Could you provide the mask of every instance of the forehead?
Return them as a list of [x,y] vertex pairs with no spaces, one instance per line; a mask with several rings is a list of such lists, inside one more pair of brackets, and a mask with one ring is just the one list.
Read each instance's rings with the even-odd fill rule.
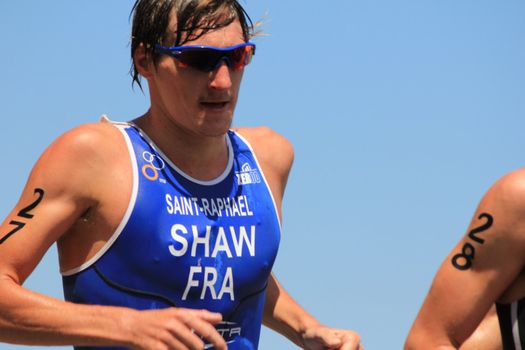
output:
[[[236,45],[244,42],[244,33],[240,21],[236,18],[233,22],[227,25],[216,29],[204,31],[201,29],[197,29],[191,33],[182,33],[181,38],[182,45],[203,45],[221,47],[226,47]],[[168,30],[169,34],[169,39],[171,42],[175,42],[177,27],[177,17],[175,13],[171,13]],[[188,40],[188,35],[195,39]]]

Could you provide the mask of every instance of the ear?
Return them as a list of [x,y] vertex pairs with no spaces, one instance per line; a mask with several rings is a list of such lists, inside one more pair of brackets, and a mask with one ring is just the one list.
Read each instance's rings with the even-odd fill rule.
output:
[[153,70],[155,67],[151,55],[147,54],[143,43],[140,43],[138,47],[134,50],[133,58],[135,66],[140,75],[147,79],[151,78],[153,74]]

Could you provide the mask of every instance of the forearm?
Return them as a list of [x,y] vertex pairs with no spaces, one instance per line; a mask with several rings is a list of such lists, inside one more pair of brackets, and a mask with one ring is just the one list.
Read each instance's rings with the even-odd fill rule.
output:
[[129,346],[126,340],[129,327],[125,326],[126,320],[136,311],[121,308],[73,304],[41,295],[25,289],[9,278],[2,278],[0,282],[0,341],[10,343],[32,345],[88,345],[95,346],[99,345]]
[[319,325],[319,322],[299,305],[293,299],[282,287],[272,274],[269,280],[267,292],[264,319],[264,324],[270,328],[285,336],[297,345],[303,348],[303,334],[309,328]]

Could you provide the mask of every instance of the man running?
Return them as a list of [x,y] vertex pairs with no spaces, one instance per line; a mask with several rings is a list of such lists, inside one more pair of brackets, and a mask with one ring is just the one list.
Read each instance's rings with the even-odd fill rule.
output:
[[[249,41],[254,32],[250,19],[236,0],[138,0],[134,7],[131,50],[133,80],[140,85],[140,77],[146,78],[149,87],[151,107],[144,115],[130,122],[120,123],[108,121],[77,127],[58,138],[44,153],[34,167],[19,202],[0,227],[0,341],[33,345],[76,345],[80,349],[103,347],[110,349],[257,349],[261,322],[279,332],[304,349],[362,349],[357,333],[325,327],[293,301],[271,273],[280,238],[281,202],[293,158],[292,147],[285,138],[266,128],[230,128],[244,68],[255,54],[255,45]],[[50,246],[57,241],[66,302],[31,292],[21,286]]]

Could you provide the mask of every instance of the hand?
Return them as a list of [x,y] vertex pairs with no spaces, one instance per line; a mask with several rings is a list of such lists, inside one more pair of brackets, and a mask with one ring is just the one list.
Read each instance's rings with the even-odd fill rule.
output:
[[348,350],[364,350],[364,348],[360,342],[360,336],[353,331],[330,328],[322,326],[316,326],[318,327],[309,328],[303,335],[304,350],[325,350],[329,349]]
[[217,313],[213,313],[206,310],[198,310],[179,308],[167,308],[169,309],[141,311],[137,312],[131,321],[127,325],[130,329],[132,335],[131,348],[138,350],[203,350],[206,342],[213,345],[216,350],[227,350],[226,344],[223,338],[217,331],[214,326],[222,320],[221,314]]

